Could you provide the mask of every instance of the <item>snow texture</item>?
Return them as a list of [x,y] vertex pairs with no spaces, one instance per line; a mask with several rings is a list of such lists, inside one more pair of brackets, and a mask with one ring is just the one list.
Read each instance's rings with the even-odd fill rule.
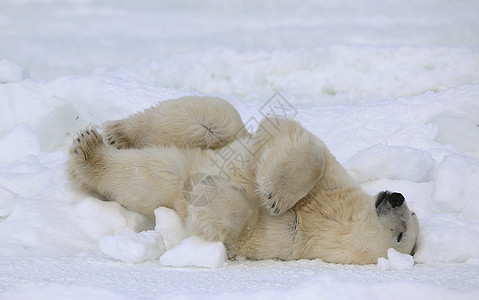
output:
[[410,255],[400,253],[391,247],[388,251],[388,258],[379,258],[377,265],[380,271],[391,270],[405,270],[412,269],[414,264],[414,258]]
[[[314,299],[479,299],[479,83],[479,2],[433,0],[421,1],[288,1],[168,1],[4,0],[0,13],[0,299],[142,299],[146,298],[197,299],[207,298]],[[279,99],[288,105],[290,115],[323,140],[337,158],[371,195],[383,190],[400,191],[419,218],[421,226],[414,257],[391,251],[375,265],[361,266],[327,264],[319,260],[281,261],[228,260],[224,245],[187,237],[177,213],[162,207],[155,211],[156,223],[113,202],[107,202],[71,188],[63,171],[69,147],[77,131],[91,125],[125,117],[168,99],[189,95],[211,95],[226,98],[236,107],[251,131],[266,112],[277,109]]]
[[197,236],[193,236],[185,239],[179,244],[162,255],[160,259],[160,264],[166,266],[185,267],[192,266],[212,268],[220,267],[227,259],[227,252],[223,243],[219,242],[208,242]]
[[155,230],[158,234],[162,236],[165,245],[165,249],[169,250],[181,243],[181,242],[186,236],[184,227],[183,223],[178,214],[174,211],[165,207],[160,207],[155,210],[155,214],[156,222]]
[[99,247],[102,252],[116,259],[132,263],[137,263],[152,259],[158,259],[165,252],[166,248],[162,237],[152,230],[149,230],[138,233],[130,231],[125,231],[102,237],[99,241]]
[[18,64],[13,62],[6,59],[0,59],[0,84],[4,84],[6,83],[22,81],[23,80],[29,78],[29,71],[24,67]]

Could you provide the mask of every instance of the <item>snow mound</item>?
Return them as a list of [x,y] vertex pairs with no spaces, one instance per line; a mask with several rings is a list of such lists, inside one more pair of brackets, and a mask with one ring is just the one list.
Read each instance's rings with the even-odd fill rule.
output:
[[154,231],[150,230],[148,231],[144,231],[138,234],[131,231],[125,231],[112,235],[106,236],[100,239],[99,243],[99,247],[102,252],[116,259],[132,263],[136,263],[143,262],[147,260],[158,259],[166,250],[162,237]]
[[469,95],[463,95],[462,97],[466,100],[464,103],[450,110],[443,111],[431,117],[429,121],[437,127],[437,135],[435,139],[437,142],[448,145],[453,145],[460,148],[465,152],[477,157],[479,153],[477,147],[479,139],[478,121],[479,109],[476,104],[477,97],[466,101]]
[[416,262],[425,263],[461,263],[469,261],[474,261],[479,259],[479,223],[466,221],[449,214],[433,215],[421,221],[421,225],[417,243],[417,250],[414,257]]
[[222,242],[208,242],[196,236],[189,237],[185,239],[185,230],[182,222],[179,216],[174,210],[164,207],[160,207],[155,210],[156,223],[155,230],[150,230],[137,233],[130,231],[125,231],[102,237],[99,242],[99,248],[105,254],[122,261],[133,263],[137,263],[160,258],[160,263],[165,266],[186,267],[202,267],[213,268],[220,267],[227,259],[226,248]]
[[155,230],[149,230],[138,233],[129,230],[102,237],[99,242],[99,248],[105,254],[122,261],[134,263],[143,262],[147,260],[158,259],[166,251],[176,246],[183,240],[185,236],[183,224],[179,216],[174,210],[164,207],[160,207],[155,210],[156,223]]
[[0,221],[2,217],[3,218],[8,217],[14,210],[18,201],[19,201],[20,196],[2,187],[0,187]]
[[185,93],[156,86],[143,82],[126,82],[114,76],[72,75],[68,76],[61,76],[51,81],[31,80],[16,82],[5,85],[0,84],[0,110],[2,114],[0,120],[0,137],[25,122],[38,137],[43,152],[63,150],[67,152],[73,138],[77,132],[92,123],[99,125],[104,121],[123,118],[132,113],[148,108],[163,99],[175,98],[187,95]]
[[401,97],[415,95],[431,90],[442,90],[449,87],[453,81],[455,86],[470,83],[479,77],[479,55],[468,49],[433,48],[423,47],[378,47],[343,45],[333,45],[319,47],[312,49],[301,49],[283,50],[271,52],[239,51],[230,48],[220,47],[175,55],[137,67],[126,67],[115,70],[115,74],[129,80],[149,79],[161,86],[193,89],[204,94],[221,94],[230,98],[234,96],[246,97],[254,91],[256,98],[269,97],[271,90],[288,91],[302,102],[306,102],[308,97],[316,97],[320,95],[333,103],[347,99],[365,97]]
[[479,222],[479,160],[455,154],[445,156],[443,160],[437,167],[434,174],[434,188],[433,197],[430,205],[432,210],[438,212],[452,212],[458,214],[462,214],[464,218],[472,221]]
[[199,237],[195,236],[187,237],[183,223],[179,215],[173,210],[164,207],[160,207],[155,210],[156,223],[155,230],[157,234],[162,236],[166,250],[167,250],[160,258],[160,263],[165,266],[184,267],[197,267],[216,268],[221,266],[227,260],[226,247],[222,242],[208,242]]
[[24,67],[19,64],[18,64],[6,59],[0,59],[0,84],[10,83],[15,82],[21,81],[30,77],[29,71]]
[[160,259],[160,263],[165,266],[184,267],[189,267],[194,266],[198,267],[215,268],[222,266],[227,260],[227,255],[226,248],[222,242],[208,242],[197,236],[193,236],[183,240],[179,245],[164,253]]
[[405,146],[387,146],[378,144],[359,152],[350,159],[345,166],[353,177],[360,182],[366,182],[382,178],[397,180],[403,179],[417,182],[430,181],[434,169],[435,161],[430,154],[421,150]]
[[138,232],[151,227],[152,223],[148,218],[138,213],[132,212],[125,209],[120,205],[118,203],[106,201],[102,201],[92,197],[83,197],[73,204],[73,217],[75,221],[75,225],[91,238],[97,241],[104,236],[120,232],[126,230],[130,230]]
[[179,216],[174,210],[164,207],[160,207],[155,210],[155,214],[156,222],[155,231],[162,236],[166,250],[168,250],[174,247],[180,243],[185,237],[185,230],[182,221]]
[[412,269],[414,264],[414,260],[411,255],[403,254],[399,252],[392,248],[388,249],[388,258],[379,258],[377,263],[378,269],[382,271],[387,270],[405,270]]
[[41,152],[40,144],[38,136],[34,134],[30,126],[26,123],[21,123],[1,137],[0,142],[0,166],[10,163],[15,162],[26,156],[33,154],[35,155]]

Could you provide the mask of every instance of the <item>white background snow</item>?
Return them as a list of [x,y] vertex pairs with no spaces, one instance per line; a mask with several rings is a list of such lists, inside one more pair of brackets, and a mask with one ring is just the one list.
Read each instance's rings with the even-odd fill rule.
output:
[[[0,5],[0,299],[38,299],[229,298],[286,299],[293,298],[332,299],[479,299],[479,17],[479,2],[435,0],[341,1],[175,1],[1,0]],[[414,262],[392,251],[376,265],[361,266],[328,264],[320,261],[225,261],[222,244],[206,244],[192,237],[182,242],[181,229],[173,212],[164,209],[156,210],[165,222],[153,223],[119,206],[70,191],[63,171],[69,146],[78,129],[108,120],[122,118],[164,100],[185,95],[210,95],[223,97],[235,105],[245,121],[261,118],[260,108],[278,91],[297,110],[296,119],[321,138],[368,192],[375,193],[384,189],[401,191],[420,219],[421,227]]]

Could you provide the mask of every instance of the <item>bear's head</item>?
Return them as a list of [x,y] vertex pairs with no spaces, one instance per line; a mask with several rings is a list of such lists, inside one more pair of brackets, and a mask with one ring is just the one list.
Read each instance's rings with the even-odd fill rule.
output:
[[337,189],[315,194],[305,205],[296,210],[300,223],[298,227],[300,236],[306,243],[303,247],[302,257],[311,258],[320,258],[328,262],[351,264],[375,264],[380,257],[387,257],[387,250],[392,247],[399,252],[406,254],[413,254],[419,228],[418,219],[414,212],[410,211],[403,196],[399,193],[384,191],[375,196],[368,195],[360,187],[352,187]]
[[403,195],[397,192],[383,191],[376,196],[375,203],[375,208],[379,223],[383,228],[382,234],[386,237],[385,239],[387,242],[385,247],[392,248],[400,252],[413,255],[415,249],[416,241],[419,229],[419,224],[418,219],[415,213],[409,210]]
[[409,209],[403,195],[397,192],[384,191],[374,196],[370,196],[359,188],[355,193],[351,193],[356,197],[356,202],[363,202],[363,209],[356,208],[357,214],[353,214],[353,220],[351,228],[351,234],[347,235],[351,243],[351,249],[356,249],[352,256],[360,263],[377,263],[378,258],[387,256],[387,249],[392,248],[403,254],[413,254],[419,230],[419,223],[416,214]]

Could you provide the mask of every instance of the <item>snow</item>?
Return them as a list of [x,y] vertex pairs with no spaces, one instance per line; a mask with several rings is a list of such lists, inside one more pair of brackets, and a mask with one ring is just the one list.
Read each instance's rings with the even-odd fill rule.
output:
[[123,231],[115,234],[102,237],[99,241],[99,248],[101,252],[114,258],[125,262],[136,263],[143,262],[147,260],[159,259],[164,253],[166,249],[162,236],[151,230],[149,230],[138,233],[130,231]]
[[29,78],[29,71],[24,67],[18,64],[13,62],[6,59],[0,59],[0,84],[5,83],[21,81],[25,79]]
[[[0,299],[43,299],[222,298],[401,299],[479,299],[479,37],[478,2],[437,0],[419,1],[310,1],[300,4],[296,1],[161,1],[5,0],[0,11],[0,217]],[[402,192],[421,224],[416,253],[413,257],[391,251],[375,265],[357,266],[328,264],[319,260],[281,261],[226,260],[225,246],[186,236],[177,214],[166,208],[156,209],[156,223],[134,212],[70,188],[63,169],[69,146],[78,129],[134,114],[161,101],[187,95],[211,95],[226,98],[238,109],[244,121],[261,119],[264,107],[278,91],[292,108],[296,119],[325,142],[338,159],[371,195],[385,189]]]
[[156,223],[155,230],[148,230],[137,233],[130,230],[123,231],[101,237],[99,241],[99,248],[101,252],[115,259],[131,263],[138,263],[150,260],[158,260],[162,266],[186,267],[196,266],[195,267],[217,268],[223,265],[227,259],[227,251],[225,245],[220,242],[208,242],[197,236],[187,236],[182,222],[178,214],[173,210],[164,207],[160,207],[155,210]]
[[0,147],[2,150],[2,154],[1,158],[0,165],[8,164],[10,162],[14,162],[19,160],[30,155],[36,155],[41,152],[41,149],[38,136],[33,133],[30,127],[27,123],[21,123],[13,129],[2,137]]
[[193,236],[185,239],[178,245],[162,255],[160,259],[160,264],[164,266],[185,267],[191,266],[213,268],[221,267],[227,259],[227,250],[223,243],[219,242],[208,242],[197,236]]
[[434,181],[435,187],[431,207],[434,211],[441,212],[443,211],[460,213],[464,218],[472,221],[479,222],[479,212],[477,204],[478,200],[479,192],[479,160],[454,154],[446,156],[437,167],[435,172]]
[[430,154],[421,150],[410,147],[401,146],[387,146],[379,144],[359,152],[351,158],[349,162],[345,164],[352,176],[360,182],[366,182],[383,178],[398,180],[404,179],[416,182],[430,181],[432,178],[432,173],[436,163]]
[[387,259],[382,257],[378,259],[377,265],[379,270],[383,271],[388,270],[407,270],[412,269],[414,264],[414,260],[412,256],[407,254],[403,254],[399,252],[392,248],[390,248],[387,253],[388,253]]
[[186,236],[185,229],[181,220],[178,214],[174,211],[165,207],[160,207],[155,210],[155,217],[156,221],[155,230],[158,234],[162,236],[165,246],[165,250],[169,250],[181,243],[181,242]]
[[478,262],[477,250],[479,249],[479,228],[478,223],[468,221],[450,214],[437,214],[425,219],[421,224],[420,233],[418,239],[418,250],[414,257],[417,262],[424,263],[464,262],[470,261],[473,262]]

